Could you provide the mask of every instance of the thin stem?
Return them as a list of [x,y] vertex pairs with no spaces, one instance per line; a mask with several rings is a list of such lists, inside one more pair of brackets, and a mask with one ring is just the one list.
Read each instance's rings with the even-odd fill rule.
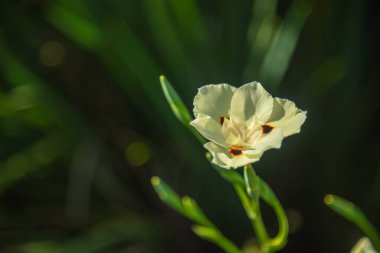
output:
[[269,185],[264,182],[260,177],[259,181],[261,189],[262,190],[260,196],[265,202],[272,207],[277,217],[279,225],[279,231],[277,235],[273,238],[268,240],[268,245],[270,252],[274,252],[280,249],[286,244],[289,230],[288,220],[285,211],[277,197],[273,192]]
[[257,203],[254,204],[254,209],[256,213],[256,219],[253,220],[253,224],[255,232],[257,236],[258,240],[260,244],[260,247],[263,253],[270,252],[268,246],[268,235],[266,230],[265,225],[262,218],[261,213],[259,202],[259,199],[253,201]]
[[194,225],[192,228],[193,232],[197,235],[203,239],[207,240],[215,244],[228,253],[242,253],[238,247],[221,233],[213,224],[212,227],[207,227],[200,225]]
[[358,225],[361,228],[371,241],[374,247],[377,251],[380,251],[380,236],[377,231],[375,227],[367,220],[364,220],[366,221]]
[[280,249],[286,244],[288,235],[289,228],[288,221],[286,214],[281,204],[278,200],[277,197],[273,202],[271,206],[272,206],[277,217],[279,224],[279,231],[275,238],[269,240],[269,246],[272,251],[276,251]]
[[[265,225],[262,218],[260,208],[259,191],[257,183],[257,180],[255,180],[256,175],[252,167],[253,166],[246,166],[244,170],[249,170],[244,173],[247,186],[248,195],[247,194],[242,187],[238,185],[234,185],[235,190],[242,203],[244,209],[247,215],[251,222],[254,231],[256,235],[261,249],[263,253],[269,252],[269,249],[267,245],[268,239],[268,234],[266,230]],[[251,195],[251,199],[247,196]],[[250,178],[247,176],[250,175]]]
[[[277,251],[283,247],[287,243],[288,229],[288,221],[283,207],[271,189],[263,180],[258,178],[254,170],[251,165],[249,165],[244,167],[244,176],[246,187],[246,192],[239,186],[235,185],[235,189],[252,224],[252,226],[256,235],[261,249],[263,253],[268,253]],[[279,233],[273,238],[269,238],[261,213],[260,204],[260,197],[264,200],[273,208],[278,220],[279,226]]]
[[240,249],[233,243],[228,239],[223,236],[222,235],[221,240],[216,241],[215,243],[226,252],[229,253],[241,253]]

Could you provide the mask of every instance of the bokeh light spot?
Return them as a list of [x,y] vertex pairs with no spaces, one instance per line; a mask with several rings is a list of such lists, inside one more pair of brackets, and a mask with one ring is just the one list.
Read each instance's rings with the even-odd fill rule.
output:
[[292,209],[287,209],[286,212],[288,217],[289,223],[289,229],[290,233],[293,233],[297,231],[301,228],[303,223],[303,219],[301,214],[299,211]]
[[130,165],[135,166],[133,167],[138,167],[146,163],[149,159],[151,155],[151,153],[149,147],[144,143],[140,141],[136,141],[127,146],[125,153],[126,159]]
[[39,53],[40,60],[42,64],[49,67],[53,67],[57,66],[61,64],[64,58],[65,52],[64,48],[61,43],[54,41],[49,41],[42,45],[42,46]]

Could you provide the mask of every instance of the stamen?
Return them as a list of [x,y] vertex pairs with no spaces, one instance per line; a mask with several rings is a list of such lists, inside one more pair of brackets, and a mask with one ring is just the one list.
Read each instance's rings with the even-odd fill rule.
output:
[[223,125],[225,118],[229,119],[227,120],[231,119],[227,116],[221,116],[220,115],[219,120],[220,125]]
[[268,124],[265,124],[261,126],[262,130],[262,134],[266,134],[270,133],[273,129],[273,127]]
[[238,146],[233,146],[228,149],[229,155],[230,153],[232,157],[234,157],[238,156],[243,155],[242,150],[242,148]]

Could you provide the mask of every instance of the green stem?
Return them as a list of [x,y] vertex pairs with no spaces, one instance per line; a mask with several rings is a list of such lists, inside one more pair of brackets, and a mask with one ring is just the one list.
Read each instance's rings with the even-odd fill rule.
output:
[[360,208],[353,203],[338,196],[330,194],[327,194],[324,199],[325,204],[340,215],[348,220],[354,224],[364,232],[371,241],[375,249],[380,253],[380,235],[372,224],[365,215]]
[[279,250],[284,247],[287,241],[289,230],[288,218],[287,217],[283,207],[277,197],[267,183],[263,179],[259,178],[258,179],[260,187],[260,196],[266,203],[272,207],[277,217],[279,229],[279,231],[276,236],[268,240],[268,245],[270,252],[274,252]]
[[[263,180],[258,178],[254,170],[250,164],[244,168],[244,176],[246,187],[246,192],[241,185],[234,185],[235,190],[237,193],[250,220],[260,246],[262,252],[265,253],[275,252],[282,248],[287,243],[288,229],[288,221],[284,210],[281,204],[271,189]],[[261,214],[260,203],[260,197],[264,200],[273,208],[278,220],[279,226],[279,233],[273,238],[269,237]]]
[[259,199],[258,199],[253,202],[258,202],[254,204],[254,209],[256,213],[256,219],[253,220],[253,224],[255,232],[256,235],[260,244],[260,247],[263,253],[269,253],[270,251],[268,245],[268,236],[261,214]]
[[223,236],[222,239],[216,242],[215,243],[226,252],[229,253],[241,253],[240,249],[233,243],[228,239]]
[[278,200],[277,197],[276,199],[271,205],[277,217],[279,224],[279,231],[277,235],[272,239],[270,239],[269,244],[271,251],[276,251],[280,249],[285,245],[287,241],[288,233],[289,228],[288,221],[286,214],[281,204]]
[[256,215],[252,222],[253,227],[261,248],[262,252],[269,252],[267,245],[268,238],[268,234],[261,214],[260,205],[260,189],[258,181],[257,176],[251,164],[244,167],[244,177],[246,184],[247,192],[250,197],[250,201],[253,211]]
[[273,238],[268,240],[268,245],[270,252],[274,252],[279,250],[284,247],[287,241],[288,234],[289,230],[288,220],[285,211],[277,197],[273,192],[271,188],[263,180],[259,178],[259,182],[261,189],[260,197],[272,207],[277,217],[279,225],[279,231],[277,235]]
[[252,166],[248,166],[244,169],[249,171],[249,172],[253,177],[248,180],[248,173],[245,173],[246,184],[247,190],[252,198],[250,199],[244,189],[239,185],[235,184],[234,187],[237,194],[242,203],[244,209],[247,215],[251,222],[254,231],[256,235],[261,249],[263,253],[269,252],[269,248],[267,246],[268,239],[268,235],[261,215],[259,198],[259,194],[256,194],[259,192],[258,185],[254,185],[254,177],[257,177],[253,170]]
[[200,225],[194,225],[192,228],[195,234],[202,238],[211,242],[218,246],[226,252],[229,253],[241,253],[240,249],[232,242],[227,238],[213,225],[211,226],[213,227],[207,227]]
[[377,231],[375,227],[367,220],[366,221],[360,224],[358,224],[359,228],[366,234],[372,243],[375,249],[380,252],[380,236]]

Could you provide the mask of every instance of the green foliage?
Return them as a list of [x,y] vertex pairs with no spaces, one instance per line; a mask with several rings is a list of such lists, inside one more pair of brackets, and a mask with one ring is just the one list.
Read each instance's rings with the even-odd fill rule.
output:
[[176,117],[185,127],[189,127],[189,124],[192,118],[188,110],[177,93],[169,82],[165,77],[165,76],[161,75],[160,78],[161,87],[166,98],[173,112]]
[[279,86],[285,74],[288,67],[302,29],[311,11],[311,4],[309,1],[297,0],[292,5],[285,16],[284,20],[274,35],[267,52],[263,60],[263,62],[258,74],[259,80],[264,83],[268,83],[273,87]]
[[375,228],[367,218],[364,214],[361,209],[351,202],[346,200],[341,197],[334,195],[330,194],[325,196],[324,201],[327,206],[340,215],[346,219],[351,222],[365,233],[372,242],[376,250],[380,252],[380,235]]
[[154,188],[158,194],[161,200],[176,211],[181,214],[200,225],[194,225],[192,229],[195,234],[204,239],[212,242],[217,245],[228,253],[239,253],[240,251],[237,246],[236,246],[221,233],[216,227],[205,215],[194,200],[186,196],[181,199],[171,188],[158,177],[153,177],[151,181]]
[[[181,0],[105,1],[65,0],[45,1],[0,1],[0,231],[1,252],[54,252],[61,247],[68,252],[74,249],[78,251],[147,253],[152,252],[210,252],[206,243],[176,232],[161,221],[162,215],[148,183],[153,173],[174,181],[181,180],[179,187],[185,187],[204,209],[215,213],[215,222],[240,244],[252,234],[229,188],[207,168],[198,143],[176,123],[157,81],[159,74],[165,73],[182,99],[182,103],[189,107],[198,87],[205,84],[226,82],[235,85],[257,80],[274,93],[297,100],[312,116],[303,129],[303,136],[292,139],[281,152],[271,151],[256,168],[259,175],[276,185],[283,200],[305,220],[294,233],[304,233],[311,236],[292,236],[293,245],[312,245],[317,252],[348,251],[342,242],[351,236],[351,231],[334,223],[334,219],[321,222],[314,214],[323,212],[324,208],[316,204],[326,189],[344,189],[347,193],[361,198],[371,216],[378,214],[380,176],[377,122],[378,116],[378,85],[376,51],[378,37],[376,27],[378,16],[368,1],[344,0],[323,1],[287,0],[209,1]],[[244,178],[237,172],[214,168],[222,177],[238,187],[248,204],[250,199],[246,193]],[[137,220],[139,224],[119,222],[128,232],[119,227],[119,233],[112,233],[113,227],[92,238],[92,232],[124,215]],[[273,192],[260,177],[260,199],[281,208]],[[144,152],[133,143],[143,143],[149,154],[142,162],[131,162],[130,157],[142,157]],[[269,231],[275,231],[278,225],[268,221]],[[306,248],[294,246],[291,252],[304,252]],[[139,237],[139,228],[144,228],[148,236]],[[178,224],[179,230],[188,231],[187,225]],[[279,227],[284,235],[287,231],[284,224]],[[223,196],[223,207],[217,202]],[[234,219],[223,219],[227,215]]]

